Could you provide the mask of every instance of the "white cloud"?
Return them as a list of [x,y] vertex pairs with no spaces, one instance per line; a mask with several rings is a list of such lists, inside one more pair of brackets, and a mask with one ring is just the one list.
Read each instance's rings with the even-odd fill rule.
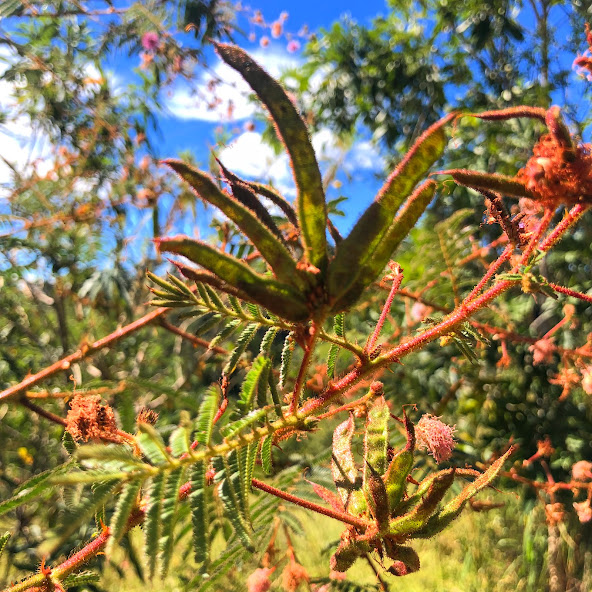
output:
[[270,180],[277,189],[286,196],[294,196],[295,192],[287,154],[276,155],[270,146],[264,142],[260,133],[252,131],[243,133],[233,142],[219,153],[219,157],[222,163],[232,172],[249,179],[257,179]]
[[[253,131],[241,134],[218,155],[222,163],[231,171],[248,179],[260,179],[271,182],[286,197],[295,197],[295,191],[289,159],[286,153],[276,155],[272,148],[264,142],[260,133]],[[384,160],[373,145],[366,141],[355,142],[350,146],[344,145],[331,130],[324,128],[313,134],[311,140],[322,170],[339,160],[342,160],[340,168],[349,173],[364,172],[378,172],[384,170]]]
[[[248,98],[250,91],[249,86],[236,71],[222,61],[218,61],[211,74],[202,76],[198,82],[194,92],[192,87],[187,84],[178,85],[165,101],[166,108],[175,117],[187,120],[199,120],[213,123],[223,121],[238,121],[250,118],[255,111],[255,106]],[[252,52],[252,57],[260,64],[274,77],[279,77],[284,70],[298,66],[299,60],[287,53],[269,50]],[[212,80],[222,81],[215,88],[215,93],[207,89]],[[232,107],[232,114],[228,113],[230,103]]]

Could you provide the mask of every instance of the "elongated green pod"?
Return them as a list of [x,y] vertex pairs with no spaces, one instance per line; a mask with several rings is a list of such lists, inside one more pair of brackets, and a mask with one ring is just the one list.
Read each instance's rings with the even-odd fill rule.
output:
[[436,190],[436,182],[429,180],[418,186],[406,201],[403,207],[397,215],[388,230],[385,237],[372,254],[365,267],[360,270],[356,280],[351,287],[333,306],[334,311],[348,309],[356,302],[366,287],[377,278],[384,269],[394,252],[413,228],[432,200]]
[[388,531],[389,525],[389,507],[387,494],[385,485],[380,474],[368,466],[369,470],[365,475],[364,484],[364,493],[367,504],[370,509],[379,529],[381,532]]
[[388,558],[395,560],[388,571],[395,576],[402,576],[417,572],[420,568],[420,560],[415,550],[407,546],[397,545],[386,539],[385,542],[391,543],[385,545]]
[[225,179],[231,188],[233,197],[253,212],[280,241],[285,244],[284,238],[275,223],[269,212],[259,200],[253,188],[245,181],[227,169],[220,160],[216,159],[217,162]]
[[388,500],[390,513],[395,512],[405,490],[407,478],[413,466],[414,459],[415,437],[414,426],[405,413],[404,418],[407,437],[407,443],[404,449],[399,452],[391,461],[385,474],[384,479]]
[[256,182],[248,181],[245,183],[258,194],[270,200],[282,210],[288,220],[298,229],[298,218],[291,204],[271,186]]
[[436,172],[439,175],[448,175],[452,176],[455,182],[460,185],[477,190],[484,190],[497,192],[512,197],[525,197],[533,199],[535,197],[526,187],[524,183],[517,178],[499,174],[487,173],[465,169],[451,169]]
[[406,514],[391,520],[389,526],[389,534],[394,536],[397,535],[408,535],[422,528],[433,514],[436,510],[438,505],[449,488],[452,484],[454,479],[454,469],[449,469],[441,472],[439,476],[434,479],[424,497],[419,501],[415,507]]
[[[283,241],[274,232],[279,232],[272,220],[273,228],[269,228],[265,223],[266,219],[260,221],[256,213],[244,204],[221,190],[209,175],[179,160],[170,159],[162,161],[171,168],[185,181],[192,187],[197,195],[219,209],[235,223],[250,240],[270,266],[278,279],[291,284],[298,281],[299,275],[296,269],[296,261],[292,258]],[[251,191],[247,187],[244,191]],[[257,201],[253,194],[253,199]]]
[[333,437],[332,474],[336,486],[346,511],[358,515],[362,514],[367,508],[362,489],[362,481],[355,463],[351,447],[351,443],[355,427],[352,415],[335,429]]
[[471,483],[464,488],[461,493],[448,503],[443,508],[438,514],[432,517],[422,529],[417,531],[413,536],[417,538],[428,538],[440,532],[448,526],[453,520],[459,516],[463,508],[468,501],[470,499],[480,491],[491,484],[493,480],[497,477],[507,459],[513,452],[512,446],[507,452],[493,463],[487,470]]
[[263,306],[279,316],[288,320],[296,322],[307,320],[309,314],[305,301],[295,289],[288,285],[265,277],[258,274],[241,261],[218,250],[203,242],[184,236],[158,239],[157,244],[161,251],[169,252],[184,256],[215,274],[224,282],[237,288],[255,302]]
[[297,190],[297,205],[299,224],[304,245],[306,259],[322,271],[325,270],[327,259],[326,221],[327,213],[321,174],[305,123],[281,85],[275,80],[241,48],[227,44],[215,44],[217,52],[225,62],[240,73],[269,111],[276,125],[277,130],[285,145],[291,159]]
[[335,257],[331,263],[328,275],[328,286],[331,302],[339,301],[352,287],[358,280],[361,272],[368,273],[368,269],[373,267],[371,262],[375,252],[387,237],[395,215],[399,208],[431,166],[443,153],[446,143],[446,136],[443,128],[455,115],[450,114],[433,125],[421,135],[401,162],[390,175],[374,201],[366,210],[349,235],[337,245]]
[[372,469],[381,476],[385,473],[387,466],[388,426],[388,421],[390,414],[387,404],[383,396],[379,396],[375,401],[368,411],[365,433],[364,451],[365,459],[365,477],[368,470]]

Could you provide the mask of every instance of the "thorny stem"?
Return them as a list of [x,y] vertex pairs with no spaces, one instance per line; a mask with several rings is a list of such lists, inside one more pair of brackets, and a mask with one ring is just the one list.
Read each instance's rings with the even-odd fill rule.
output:
[[592,296],[562,286],[554,283],[549,282],[549,287],[556,291],[564,294],[587,302],[592,303]]
[[480,293],[482,289],[504,263],[509,260],[513,252],[513,244],[508,244],[500,256],[488,267],[487,272],[466,298],[466,301],[470,301]]
[[164,307],[159,307],[133,322],[90,344],[83,345],[79,349],[37,373],[29,376],[19,383],[0,392],[0,400],[11,398],[61,371],[68,370],[72,364],[80,361],[91,355],[101,349],[111,346],[121,339],[144,327],[165,314],[171,309]]
[[221,354],[228,355],[230,352],[223,348],[218,346],[210,347],[210,343],[206,340],[200,338],[184,331],[164,319],[160,319],[160,325],[165,329],[191,342],[195,346],[205,347],[205,348]]
[[391,308],[394,299],[400,287],[403,277],[402,270],[398,264],[394,264],[392,268],[392,285],[389,293],[377,323],[375,329],[366,346],[366,352],[372,352],[376,344],[376,342],[382,330],[384,323]]
[[366,521],[349,514],[331,509],[298,497],[276,488],[256,479],[252,479],[252,486],[260,490],[279,498],[302,507],[335,519],[365,531],[370,524]]

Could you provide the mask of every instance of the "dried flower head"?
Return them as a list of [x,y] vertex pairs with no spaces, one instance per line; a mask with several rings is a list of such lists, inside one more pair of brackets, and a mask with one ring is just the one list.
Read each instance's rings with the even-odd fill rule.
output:
[[549,504],[546,504],[545,509],[546,516],[548,521],[552,524],[556,524],[562,522],[565,517],[565,512],[564,507],[562,503],[553,503]]
[[583,460],[575,463],[572,467],[572,476],[575,481],[584,481],[592,478],[592,462]]
[[576,512],[581,523],[586,523],[592,520],[592,510],[589,499],[582,502],[574,502],[573,506]]
[[283,589],[287,592],[295,592],[302,583],[308,583],[310,578],[308,573],[302,565],[291,559],[282,572],[282,583]]
[[248,592],[267,592],[271,586],[271,582],[269,578],[274,569],[264,568],[257,568],[247,579],[247,588]]
[[549,457],[555,452],[550,439],[547,435],[544,439],[537,442],[537,453],[539,457]]
[[102,440],[119,441],[120,439],[117,433],[117,427],[113,410],[109,405],[101,405],[101,400],[100,396],[93,396],[87,397],[80,395],[76,395],[70,403],[70,407],[66,419],[66,429],[76,441]]
[[138,414],[136,420],[136,424],[145,423],[150,425],[154,425],[158,419],[158,413],[146,407],[142,407],[142,408]]
[[560,204],[592,203],[592,144],[581,143],[573,148],[562,144],[555,134],[547,134],[541,137],[533,149],[533,156],[529,159],[524,168],[519,171],[517,177],[521,179],[538,200],[550,207],[556,207]]
[[427,448],[438,463],[448,460],[451,456],[455,443],[453,437],[455,426],[450,426],[441,421],[439,418],[429,414],[424,414],[419,421],[415,428],[415,432],[417,440],[417,444],[420,449]]

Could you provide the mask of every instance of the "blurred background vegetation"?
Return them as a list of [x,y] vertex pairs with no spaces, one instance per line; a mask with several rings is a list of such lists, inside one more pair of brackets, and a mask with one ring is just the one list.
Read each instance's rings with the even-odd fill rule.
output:
[[[249,48],[280,39],[286,48],[284,80],[314,131],[330,131],[337,147],[324,168],[327,186],[334,188],[333,217],[336,224],[352,225],[350,206],[357,191],[377,185],[411,142],[431,123],[451,109],[478,111],[524,104],[544,107],[560,103],[575,133],[589,139],[591,85],[571,71],[574,57],[586,49],[584,23],[592,18],[588,2],[541,0],[435,0],[386,2],[379,16],[361,24],[335,10],[335,23],[317,30],[298,22],[291,31],[288,18],[224,0],[151,1],[137,3],[5,0],[0,5],[0,130],[4,132],[0,153],[4,165],[0,201],[0,388],[5,388],[147,312],[146,269],[162,274],[167,264],[155,252],[149,239],[178,232],[198,233],[239,246],[231,224],[217,218],[158,166],[167,135],[183,133],[183,122],[163,119],[169,94],[182,81],[203,104],[223,105],[230,117],[219,121],[208,137],[215,152],[253,128],[277,151],[278,144],[264,114],[256,111],[243,129],[232,118],[232,106],[222,102],[225,79],[204,85],[203,74],[216,64],[207,39],[233,40]],[[503,328],[527,339],[507,342],[509,362],[500,366],[501,340],[490,334],[488,343],[469,342],[475,357],[469,359],[454,345],[433,344],[380,377],[394,410],[411,403],[458,426],[454,463],[478,466],[503,450],[509,440],[520,445],[513,461],[527,479],[547,480],[541,464],[520,465],[537,451],[537,443],[548,436],[555,450],[547,461],[556,481],[569,481],[573,463],[592,459],[592,406],[589,394],[576,382],[563,397],[566,380],[559,374],[571,364],[556,353],[535,365],[531,345],[561,320],[567,299],[513,293],[480,314],[479,321]],[[592,523],[581,524],[573,511],[571,491],[557,495],[567,511],[557,530],[548,527],[541,493],[505,478],[488,498],[505,505],[486,513],[470,512],[440,538],[423,543],[421,572],[396,582],[397,590],[592,590]],[[194,346],[156,323],[51,378],[29,395],[31,401],[41,392],[46,408],[63,416],[73,391],[95,389],[117,410],[121,426],[130,430],[141,407],[157,410],[162,429],[177,423],[182,410],[196,411],[205,388],[219,379],[221,355]],[[495,250],[459,266],[475,249],[500,236],[497,227],[483,224],[482,196],[458,187],[445,188],[397,257],[405,272],[404,288],[423,297],[422,310],[411,299],[397,298],[389,318],[392,337],[410,332],[427,314],[437,316],[478,281]],[[0,403],[0,498],[5,499],[24,480],[63,461],[62,429],[20,405]],[[456,128],[441,165],[514,174],[526,160],[543,128],[531,122],[483,123],[465,118]],[[0,566],[0,585],[37,568],[56,527],[67,519],[74,500],[58,490],[49,500],[27,504],[1,519],[0,526],[14,533]],[[588,213],[574,233],[545,258],[540,270],[548,280],[591,294],[592,227]],[[192,578],[181,557],[165,583],[147,584],[132,532],[117,559],[96,562],[105,577],[86,586],[93,590],[183,589]],[[338,539],[338,525],[296,512],[292,517],[295,549],[312,577],[327,578],[331,534]],[[300,471],[328,458],[332,425],[304,442],[286,441],[275,458],[276,470],[295,465]],[[373,328],[387,293],[377,285],[346,320],[348,338],[362,342]],[[575,321],[555,333],[556,344],[569,350],[584,345],[592,332],[592,306],[575,300]],[[364,142],[382,168],[360,185],[355,171],[345,177],[336,170],[345,155]],[[194,335],[211,339],[216,327],[172,313],[167,321]],[[547,546],[550,533],[559,547],[558,564],[565,576],[557,589],[549,583]],[[239,590],[260,559],[258,555],[217,585],[223,590]],[[84,524],[49,557],[66,554],[94,531],[93,524]],[[361,565],[347,574],[352,588],[377,585],[371,570]],[[216,168],[201,137],[191,137],[195,150],[180,156]],[[18,132],[25,134],[26,160],[14,154]],[[326,380],[325,358],[314,363],[320,380]],[[337,375],[352,361],[343,356],[337,360]],[[332,582],[332,590],[346,589],[346,583]],[[260,180],[274,181],[269,171]],[[307,486],[295,478],[298,491]]]

